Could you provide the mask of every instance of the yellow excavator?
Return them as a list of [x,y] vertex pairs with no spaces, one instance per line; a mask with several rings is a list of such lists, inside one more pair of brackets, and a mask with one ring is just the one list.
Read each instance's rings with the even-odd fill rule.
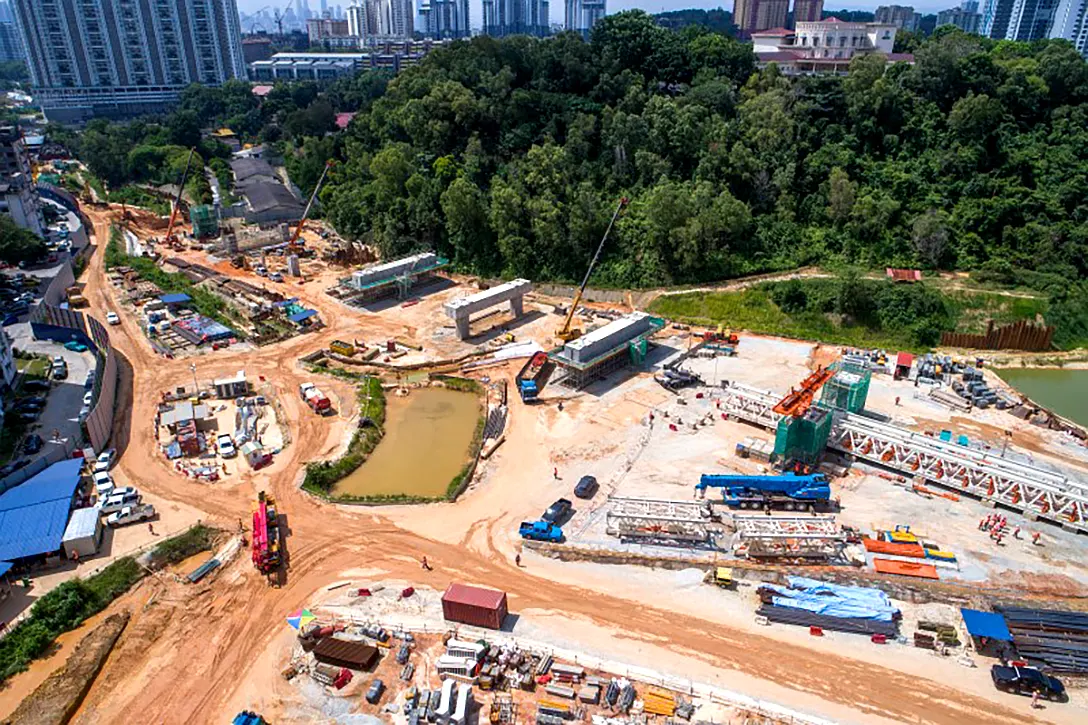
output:
[[557,330],[555,334],[558,339],[565,343],[578,338],[582,335],[582,329],[572,328],[573,319],[586,288],[589,280],[605,244],[616,221],[629,202],[627,197],[621,197],[600,243],[590,263],[581,285],[573,297],[572,303],[565,318],[563,326]]

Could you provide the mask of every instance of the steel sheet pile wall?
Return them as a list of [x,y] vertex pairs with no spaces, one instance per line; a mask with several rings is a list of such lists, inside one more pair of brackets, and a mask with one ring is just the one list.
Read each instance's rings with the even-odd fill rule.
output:
[[1015,647],[1020,656],[1035,665],[1060,673],[1088,673],[1088,614],[1083,613],[1004,606],[998,606],[997,611],[1002,614],[1012,635]]
[[1045,351],[1051,349],[1055,326],[1037,325],[1029,320],[1024,320],[994,329],[994,321],[990,320],[986,334],[976,334],[945,332],[941,334],[941,347],[952,347],[997,350],[1012,349],[1030,351]]

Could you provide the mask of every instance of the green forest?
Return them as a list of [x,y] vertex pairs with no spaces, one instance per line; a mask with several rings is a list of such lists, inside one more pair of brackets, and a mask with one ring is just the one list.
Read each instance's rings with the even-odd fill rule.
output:
[[[927,39],[909,38],[915,62],[888,65],[878,56],[856,58],[847,76],[785,77],[774,65],[758,70],[750,46],[699,24],[669,30],[641,11],[612,14],[595,27],[589,42],[572,33],[546,39],[478,37],[437,50],[397,76],[370,72],[329,84],[280,84],[263,100],[255,99],[244,84],[189,89],[178,112],[159,123],[91,126],[75,144],[93,170],[112,184],[166,180],[184,162],[179,150],[196,144],[203,160],[222,166],[224,146],[199,139],[198,128],[227,123],[246,140],[273,143],[304,193],[310,191],[329,157],[337,162],[321,195],[322,213],[342,235],[371,243],[388,257],[428,248],[450,258],[456,269],[483,275],[569,281],[579,279],[620,196],[630,199],[593,278],[596,286],[641,287],[702,283],[811,265],[869,270],[892,266],[971,271],[976,283],[1036,290],[1049,298],[1049,315],[1072,321],[1073,338],[1088,339],[1088,64],[1065,41],[996,42],[943,26]],[[335,130],[334,113],[358,112],[346,131]]]

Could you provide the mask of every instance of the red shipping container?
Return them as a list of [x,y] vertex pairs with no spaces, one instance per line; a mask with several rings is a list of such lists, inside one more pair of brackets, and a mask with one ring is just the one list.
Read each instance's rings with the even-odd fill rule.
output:
[[480,588],[451,582],[442,598],[443,613],[445,620],[493,629],[500,629],[507,614],[507,596],[505,592]]

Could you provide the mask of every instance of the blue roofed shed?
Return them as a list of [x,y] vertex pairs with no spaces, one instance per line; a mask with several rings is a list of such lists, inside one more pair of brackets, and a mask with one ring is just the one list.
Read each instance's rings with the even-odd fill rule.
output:
[[292,315],[290,315],[288,319],[293,323],[298,324],[317,315],[318,311],[311,309],[307,309]]
[[62,537],[68,522],[74,496],[80,482],[81,458],[57,463],[19,485],[0,495],[0,560],[8,561],[55,552],[60,549]]
[[166,305],[179,305],[191,302],[191,298],[189,295],[182,293],[174,293],[170,294],[166,294],[159,297],[159,300]]
[[1003,616],[999,614],[963,608],[961,614],[968,632],[972,637],[983,638],[1004,642],[1011,641],[1012,637]]

